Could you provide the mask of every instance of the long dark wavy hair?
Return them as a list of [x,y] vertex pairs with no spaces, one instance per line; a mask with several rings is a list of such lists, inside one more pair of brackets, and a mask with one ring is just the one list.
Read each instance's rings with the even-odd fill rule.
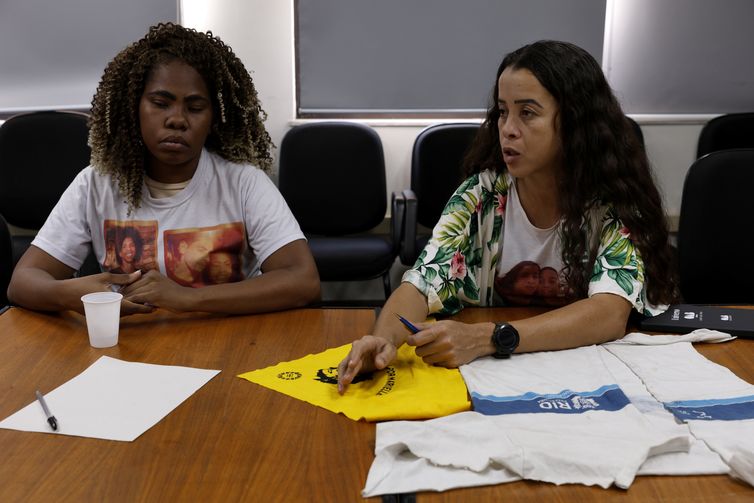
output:
[[507,55],[498,68],[491,102],[484,121],[464,161],[464,168],[467,175],[490,169],[498,172],[505,169],[500,144],[498,126],[498,79],[506,68],[525,69],[531,72],[559,104],[558,126],[563,148],[563,166],[558,179],[561,220],[562,259],[565,266],[565,277],[570,290],[579,297],[586,296],[596,251],[590,249],[583,223],[588,211],[596,205],[603,204],[613,208],[622,222],[630,230],[631,238],[644,262],[648,301],[654,304],[670,303],[678,299],[675,256],[669,242],[669,233],[662,204],[643,145],[621,108],[596,60],[584,50],[570,43],[555,41],[540,41],[523,47]]
[[91,148],[91,163],[97,171],[114,176],[131,212],[140,206],[143,178],[145,172],[147,152],[141,137],[139,118],[139,103],[151,72],[160,65],[179,60],[193,67],[203,78],[208,88],[213,108],[213,122],[205,147],[231,162],[251,163],[268,172],[272,162],[271,153],[272,143],[263,123],[266,118],[249,72],[228,46],[210,32],[204,33],[171,23],[162,23],[150,28],[145,37],[125,48],[107,65],[92,102],[89,143]]

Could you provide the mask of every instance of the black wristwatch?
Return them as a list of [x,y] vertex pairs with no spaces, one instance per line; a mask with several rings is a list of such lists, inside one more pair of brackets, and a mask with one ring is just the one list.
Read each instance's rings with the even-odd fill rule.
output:
[[492,343],[495,348],[495,351],[492,356],[499,359],[509,358],[511,354],[515,351],[519,344],[519,334],[515,327],[507,323],[496,323],[491,338]]

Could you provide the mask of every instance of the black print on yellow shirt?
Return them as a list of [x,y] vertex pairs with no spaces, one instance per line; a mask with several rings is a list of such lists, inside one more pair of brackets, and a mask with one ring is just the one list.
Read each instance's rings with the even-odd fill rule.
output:
[[[319,369],[315,378],[314,379],[321,382],[328,384],[332,384],[337,385],[338,381],[337,367],[331,367],[324,369]],[[364,373],[356,376],[352,382],[354,384],[372,379],[373,377],[372,373]]]
[[390,392],[395,384],[396,380],[396,369],[390,366],[385,369],[388,377],[386,383],[377,393],[377,395],[384,395]]
[[281,373],[277,375],[278,378],[284,380],[294,380],[298,379],[303,375],[299,372],[291,371],[287,371]]

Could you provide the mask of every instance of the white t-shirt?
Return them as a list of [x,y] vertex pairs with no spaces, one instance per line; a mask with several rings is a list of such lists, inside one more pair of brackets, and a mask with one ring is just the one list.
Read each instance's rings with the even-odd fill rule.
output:
[[187,187],[172,197],[154,199],[144,185],[141,206],[128,215],[127,206],[115,180],[109,175],[102,175],[89,166],[80,172],[62,196],[32,243],[70,267],[78,270],[88,253],[91,246],[102,269],[117,272],[156,269],[180,284],[197,287],[209,284],[237,281],[260,274],[260,266],[272,253],[292,241],[305,238],[282,196],[266,174],[254,166],[230,163],[217,155],[203,150],[195,173]]
[[566,284],[562,270],[561,245],[558,232],[559,222],[547,229],[536,228],[529,220],[519,200],[515,183],[510,184],[505,217],[505,234],[507,238],[503,242],[496,272],[495,291],[507,305],[528,305],[532,304],[561,305],[566,302]]

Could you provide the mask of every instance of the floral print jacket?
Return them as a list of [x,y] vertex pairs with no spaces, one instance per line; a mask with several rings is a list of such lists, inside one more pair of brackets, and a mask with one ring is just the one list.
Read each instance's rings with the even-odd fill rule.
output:
[[[458,188],[448,202],[430,240],[413,267],[404,274],[402,281],[411,283],[428,298],[429,312],[444,315],[454,314],[467,306],[489,306],[493,304],[494,281],[500,248],[505,237],[504,220],[508,189],[513,179],[507,172],[498,173],[487,170],[467,178]],[[584,220],[591,250],[597,250],[588,292],[589,296],[598,293],[612,293],[627,299],[639,313],[654,316],[665,310],[667,306],[653,306],[647,303],[643,261],[630,238],[630,234],[610,208],[601,207],[591,211]]]

